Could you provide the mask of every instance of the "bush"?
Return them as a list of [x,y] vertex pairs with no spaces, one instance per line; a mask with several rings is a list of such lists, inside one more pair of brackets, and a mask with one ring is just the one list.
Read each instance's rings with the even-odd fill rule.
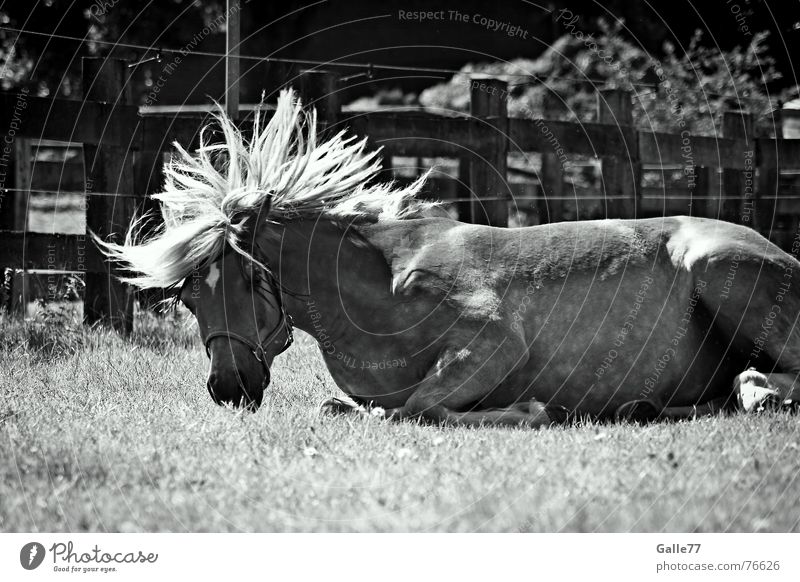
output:
[[[655,131],[677,132],[687,130],[696,135],[714,134],[724,111],[730,109],[750,110],[756,120],[762,119],[778,106],[778,100],[768,93],[769,84],[781,77],[767,51],[768,32],[754,34],[749,45],[724,52],[703,45],[703,34],[698,30],[683,53],[667,42],[660,59],[654,57],[626,38],[621,21],[611,25],[601,20],[595,33],[584,32],[573,25],[566,27],[569,32],[563,35],[538,58],[467,65],[448,82],[425,90],[419,97],[425,107],[464,111],[469,109],[469,74],[474,73],[488,74],[506,79],[509,84],[508,110],[510,115],[520,117],[544,117],[544,101],[548,93],[562,113],[549,113],[546,117],[585,122],[596,120],[596,89],[601,88],[623,88],[634,92],[633,115],[636,126]],[[788,90],[781,98],[789,98]]]

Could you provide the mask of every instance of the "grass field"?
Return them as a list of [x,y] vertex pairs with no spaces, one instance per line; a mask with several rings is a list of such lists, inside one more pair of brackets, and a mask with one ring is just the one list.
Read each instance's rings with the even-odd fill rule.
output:
[[800,436],[797,418],[783,413],[715,418],[650,426],[597,424],[537,431],[498,429],[468,430],[385,422],[376,418],[319,416],[318,403],[337,391],[309,337],[301,333],[294,347],[276,360],[271,387],[263,408],[253,415],[214,406],[205,390],[206,359],[189,321],[174,315],[165,320],[145,317],[129,341],[102,330],[89,330],[54,316],[23,323],[0,320],[0,531],[771,531],[798,531],[800,516]]

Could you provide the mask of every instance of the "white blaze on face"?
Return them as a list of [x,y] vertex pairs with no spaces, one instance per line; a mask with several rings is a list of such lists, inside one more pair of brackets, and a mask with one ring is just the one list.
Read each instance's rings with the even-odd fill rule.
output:
[[209,271],[205,281],[211,291],[212,295],[214,294],[216,286],[220,278],[220,271],[216,263],[215,263],[210,266]]

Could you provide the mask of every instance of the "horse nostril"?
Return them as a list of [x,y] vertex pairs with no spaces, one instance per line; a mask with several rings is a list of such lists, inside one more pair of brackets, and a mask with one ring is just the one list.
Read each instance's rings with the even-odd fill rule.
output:
[[244,397],[247,401],[255,399],[248,388],[244,375],[239,369],[234,369],[233,372],[219,372],[211,371],[207,381],[207,389],[213,401],[217,404],[230,403],[230,404],[239,405]]

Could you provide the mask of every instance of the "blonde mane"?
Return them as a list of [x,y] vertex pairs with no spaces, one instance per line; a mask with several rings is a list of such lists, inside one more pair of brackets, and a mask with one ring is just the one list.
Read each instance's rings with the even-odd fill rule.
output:
[[306,114],[293,91],[283,90],[279,97],[276,111],[264,128],[258,112],[255,117],[252,139],[248,141],[221,109],[215,115],[224,139],[221,144],[207,144],[208,125],[201,130],[199,148],[194,156],[175,142],[176,153],[166,166],[164,191],[152,197],[160,202],[164,223],[155,233],[140,238],[144,220],[134,221],[123,244],[97,242],[106,256],[122,263],[135,274],[123,280],[139,287],[169,287],[178,284],[199,267],[217,259],[227,246],[252,260],[248,250],[252,245],[255,223],[281,223],[297,219],[326,217],[338,221],[401,219],[425,214],[434,204],[420,201],[416,197],[427,176],[422,177],[406,188],[396,189],[392,184],[370,183],[380,169],[379,151],[365,153],[366,138],[346,137],[344,130],[321,144],[316,139],[316,110]]

